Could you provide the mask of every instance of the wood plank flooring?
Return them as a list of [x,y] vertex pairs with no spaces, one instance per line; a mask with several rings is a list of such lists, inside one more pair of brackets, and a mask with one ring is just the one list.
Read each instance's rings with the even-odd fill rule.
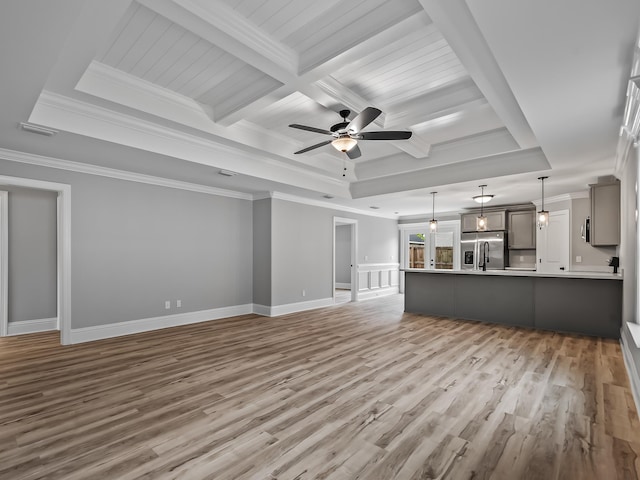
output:
[[640,470],[640,429],[618,341],[405,314],[401,295],[356,303],[351,303],[269,319],[252,315],[73,346],[61,347],[55,334],[0,338],[0,479],[262,479],[269,480],[340,479],[527,479],[636,479]]

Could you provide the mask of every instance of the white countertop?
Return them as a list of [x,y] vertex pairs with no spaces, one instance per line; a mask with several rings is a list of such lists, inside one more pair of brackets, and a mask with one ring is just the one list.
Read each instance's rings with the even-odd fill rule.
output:
[[536,277],[569,278],[600,279],[620,280],[624,279],[620,273],[616,274],[605,272],[568,271],[560,272],[542,272],[527,270],[489,270],[485,271],[477,270],[434,270],[412,269],[401,269],[401,271],[415,273],[440,274],[478,275],[503,276]]

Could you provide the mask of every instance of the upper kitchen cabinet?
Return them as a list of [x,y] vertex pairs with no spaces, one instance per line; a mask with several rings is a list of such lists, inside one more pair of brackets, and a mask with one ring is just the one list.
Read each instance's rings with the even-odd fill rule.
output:
[[[487,219],[487,231],[502,231],[506,230],[505,221],[505,211],[486,211],[485,209],[484,214]],[[476,225],[476,220],[480,213],[469,213],[461,215],[461,227],[463,232],[473,232],[477,230]]]
[[590,225],[590,242],[592,246],[615,246],[620,244],[620,182],[616,180],[615,182],[590,185],[591,218]]
[[508,247],[511,249],[536,249],[535,210],[525,211],[510,211],[508,214]]

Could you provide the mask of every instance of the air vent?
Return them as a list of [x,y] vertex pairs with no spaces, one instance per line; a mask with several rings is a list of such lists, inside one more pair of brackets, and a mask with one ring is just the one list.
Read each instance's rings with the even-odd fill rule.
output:
[[380,207],[376,206],[371,206],[368,208],[376,210],[380,209]]
[[219,174],[224,176],[231,177],[237,175],[237,173],[232,171],[226,170],[223,169],[218,172]]
[[326,199],[333,199],[334,197],[334,196],[327,194],[326,194],[322,196]]
[[20,128],[24,131],[51,137],[57,134],[59,131],[51,129],[50,128],[38,125],[28,123],[24,122],[20,122]]

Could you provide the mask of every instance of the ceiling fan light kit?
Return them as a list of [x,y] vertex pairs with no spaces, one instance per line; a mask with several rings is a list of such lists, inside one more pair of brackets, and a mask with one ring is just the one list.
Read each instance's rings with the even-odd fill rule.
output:
[[356,140],[348,136],[342,136],[332,141],[331,144],[339,151],[345,153],[353,149],[357,144]]
[[347,117],[351,114],[351,110],[341,110],[339,113],[343,121],[331,126],[329,130],[297,124],[290,124],[289,127],[326,135],[334,136],[334,140],[328,140],[305,148],[294,153],[299,154],[330,144],[339,151],[347,154],[350,159],[354,159],[361,156],[361,152],[358,146],[358,140],[405,140],[411,138],[413,132],[407,131],[384,131],[362,132],[362,130],[372,122],[382,113],[379,109],[372,107],[367,107],[350,122]]

